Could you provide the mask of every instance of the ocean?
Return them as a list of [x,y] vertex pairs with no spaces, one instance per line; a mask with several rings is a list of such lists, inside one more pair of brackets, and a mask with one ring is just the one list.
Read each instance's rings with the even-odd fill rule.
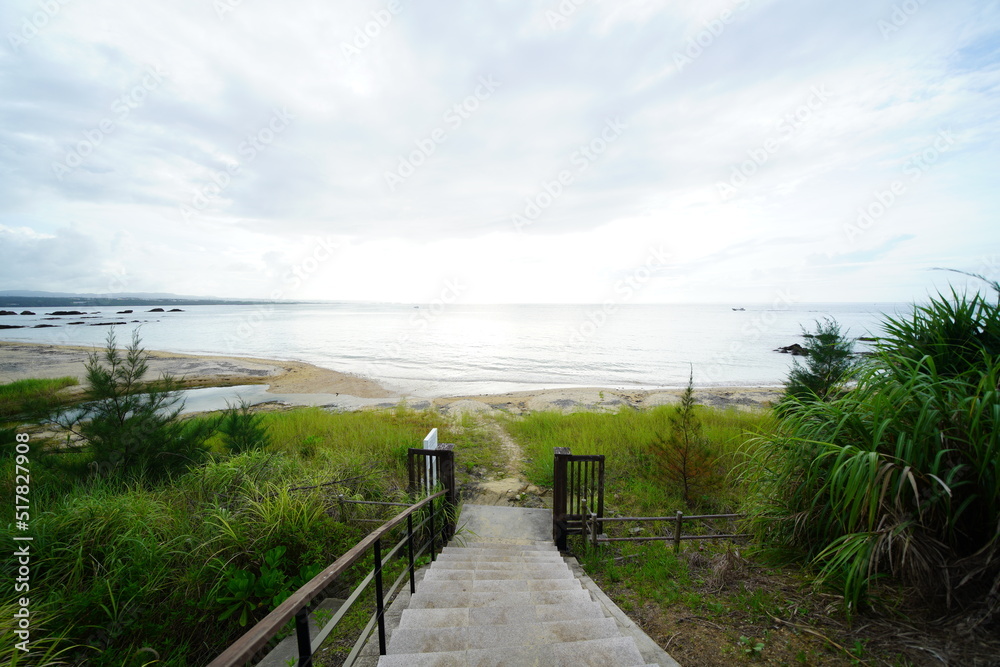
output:
[[0,340],[102,347],[109,327],[90,323],[127,321],[114,329],[121,344],[127,343],[137,326],[146,349],[196,354],[237,356],[303,361],[334,370],[369,377],[396,391],[422,397],[499,393],[518,390],[578,386],[618,388],[683,388],[691,372],[696,386],[779,386],[785,381],[793,357],[773,350],[801,341],[802,327],[811,332],[817,320],[834,317],[851,336],[879,336],[884,315],[909,312],[911,305],[891,303],[797,303],[779,300],[771,304],[713,305],[464,305],[439,302],[418,305],[325,303],[179,306],[183,312],[150,313],[150,307],[134,307],[131,315],[116,314],[121,308],[88,308],[88,315],[46,320],[47,313],[72,307],[27,308],[38,314],[0,317],[0,324],[55,324],[53,328],[0,329]]

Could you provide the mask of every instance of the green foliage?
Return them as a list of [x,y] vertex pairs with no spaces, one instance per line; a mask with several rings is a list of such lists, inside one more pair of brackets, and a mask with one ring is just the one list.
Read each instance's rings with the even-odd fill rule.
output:
[[262,414],[254,412],[251,404],[245,400],[241,400],[239,404],[228,404],[219,422],[219,430],[223,436],[223,442],[227,451],[232,454],[238,454],[250,450],[267,448],[271,443],[269,434],[263,426],[264,418]]
[[656,458],[660,474],[665,481],[679,488],[684,504],[694,506],[699,499],[712,497],[723,484],[724,477],[719,465],[719,449],[704,435],[694,399],[693,371],[678,408],[668,416],[669,428],[665,436],[658,434],[652,445],[653,454]]
[[806,353],[806,362],[804,367],[795,359],[786,384],[786,398],[783,406],[793,405],[797,402],[819,399],[824,400],[837,392],[846,380],[850,380],[858,365],[853,356],[854,340],[846,337],[841,333],[840,326],[835,320],[827,318],[822,322],[817,321],[814,333],[808,335],[803,328],[805,343],[803,347]]
[[953,294],[949,298],[939,294],[928,306],[915,307],[912,319],[889,319],[876,356],[860,375],[857,388],[832,402],[809,402],[786,416],[780,433],[757,443],[754,453],[760,481],[749,507],[758,535],[772,544],[800,552],[820,567],[821,579],[840,588],[850,609],[863,603],[874,579],[889,575],[926,593],[949,592],[982,600],[990,589],[1000,586],[1000,560],[995,548],[1000,540],[1000,395],[998,305],[978,296],[970,298]]
[[78,384],[77,379],[72,377],[63,377],[52,379],[24,379],[0,385],[0,420],[6,420],[20,417],[25,418],[42,417],[58,406],[67,402],[56,393],[60,390]]
[[[104,667],[150,663],[156,650],[164,665],[206,664],[247,629],[240,626],[240,595],[246,600],[246,626],[256,623],[279,601],[363,538],[376,524],[399,510],[366,505],[353,506],[347,518],[338,515],[337,494],[368,500],[400,500],[405,498],[407,446],[418,446],[430,426],[440,426],[443,438],[465,448],[469,443],[440,415],[404,410],[337,413],[311,409],[264,414],[259,423],[274,443],[271,447],[208,460],[154,484],[125,475],[94,476],[70,480],[65,466],[46,466],[44,461],[85,456],[69,454],[32,459],[32,497],[39,513],[32,513],[32,552],[43,556],[32,572],[32,621],[55,646],[50,654],[76,644],[62,659]],[[14,485],[14,460],[0,458],[0,477]],[[12,549],[0,555],[0,569],[13,572],[19,566]],[[367,622],[373,604],[350,614],[358,631]],[[314,452],[308,459],[299,454],[299,444],[312,435]],[[0,539],[13,544],[14,525],[0,525]],[[238,572],[253,575],[252,590],[235,582],[249,579]],[[350,571],[341,582],[352,586],[358,573]],[[49,646],[38,641],[39,659]],[[219,620],[234,604],[238,606],[225,620]],[[211,426],[216,418],[194,418]],[[8,656],[0,647],[0,664]]]
[[[629,504],[631,514],[650,515],[679,507],[683,502],[683,488],[678,485],[665,485],[651,443],[657,442],[660,435],[671,431],[671,417],[677,413],[678,407],[664,406],[645,411],[624,409],[614,413],[580,412],[565,414],[554,412],[535,412],[516,418],[508,418],[505,426],[526,452],[528,478],[537,485],[552,486],[553,448],[570,446],[574,454],[604,454],[607,458],[606,477],[607,505]],[[741,447],[748,433],[770,428],[773,420],[768,413],[704,408],[697,411],[702,437],[717,451],[717,465],[726,470],[735,468],[742,458]],[[729,483],[715,488],[698,499],[701,504],[720,510],[733,508],[740,491],[742,480],[736,475],[729,477]]]
[[258,576],[245,569],[230,566],[226,571],[223,582],[224,594],[217,597],[217,602],[226,608],[217,620],[223,621],[232,616],[236,617],[241,627],[245,626],[255,610],[262,607],[269,611],[278,606],[296,590],[312,579],[323,569],[322,565],[303,565],[296,577],[288,573],[288,564],[284,556],[288,549],[284,546],[277,546],[266,552]]
[[213,431],[213,424],[205,421],[181,421],[176,382],[166,375],[156,383],[148,384],[142,381],[148,370],[148,353],[141,347],[138,331],[133,332],[132,343],[121,353],[113,330],[108,333],[106,347],[102,354],[95,352],[89,355],[87,366],[87,403],[71,417],[64,417],[64,426],[85,436],[94,469],[100,474],[123,474],[155,479],[184,470],[204,459],[207,449],[204,444]]
[[739,643],[744,654],[752,658],[757,658],[761,656],[765,647],[764,642],[756,641],[742,634],[739,638]]

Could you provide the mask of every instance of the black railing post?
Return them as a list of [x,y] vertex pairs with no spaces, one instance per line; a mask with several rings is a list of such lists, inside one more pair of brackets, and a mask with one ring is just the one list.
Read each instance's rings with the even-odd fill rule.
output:
[[455,465],[454,444],[444,443],[438,446],[440,467],[439,481],[448,492],[445,497],[444,506],[445,510],[443,538],[443,544],[454,535],[454,524],[453,520],[458,501],[455,480]]
[[681,546],[681,533],[683,517],[683,512],[679,510],[675,514],[674,543],[675,554],[679,554]]
[[380,539],[375,539],[373,546],[375,565],[376,609],[380,654],[381,655],[386,655],[386,645],[385,636],[383,591],[382,572],[382,564]]
[[552,534],[554,543],[560,551],[567,551],[566,519],[567,509],[567,459],[570,455],[570,448],[556,447],[554,451],[553,484],[553,527]]
[[409,579],[411,595],[415,593],[414,566],[413,534],[412,519],[412,515],[407,515],[407,539]]
[[432,499],[429,504],[430,508],[430,516],[429,520],[430,524],[430,534],[431,544],[430,557],[432,562],[435,561],[436,542],[435,519],[434,501]]
[[308,614],[307,607],[303,607],[296,612],[295,618],[297,647],[299,656],[298,667],[312,667],[312,652],[308,621]]

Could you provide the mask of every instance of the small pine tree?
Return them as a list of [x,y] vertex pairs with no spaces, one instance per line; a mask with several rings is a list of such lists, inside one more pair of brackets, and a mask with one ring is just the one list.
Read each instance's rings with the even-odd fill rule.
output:
[[665,481],[680,487],[684,502],[690,506],[698,499],[717,489],[721,483],[718,467],[718,454],[711,442],[703,435],[702,426],[697,416],[694,395],[692,370],[687,387],[682,395],[680,404],[674,413],[669,416],[670,429],[666,436],[658,435],[652,446],[659,465],[659,475]]
[[784,404],[813,399],[826,400],[854,375],[858,363],[853,354],[854,339],[849,338],[842,334],[839,323],[827,317],[823,322],[816,321],[815,333],[809,334],[803,329],[805,343],[803,347],[807,358],[804,367],[795,359],[786,384]]
[[185,468],[201,460],[207,452],[205,444],[213,429],[208,422],[186,422],[180,419],[182,404],[178,405],[177,384],[170,376],[162,376],[156,384],[142,381],[148,370],[148,353],[141,347],[138,331],[133,333],[132,343],[123,352],[118,348],[115,333],[110,330],[103,354],[95,352],[88,356],[86,381],[88,401],[81,410],[66,419],[64,426],[84,436],[92,459],[91,467],[100,474],[126,473],[154,479]]

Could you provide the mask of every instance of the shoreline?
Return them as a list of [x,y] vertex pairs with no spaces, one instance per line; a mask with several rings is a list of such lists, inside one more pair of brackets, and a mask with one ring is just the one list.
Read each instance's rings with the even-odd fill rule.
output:
[[[200,388],[266,384],[275,401],[353,409],[366,406],[391,407],[402,401],[416,409],[433,408],[445,413],[504,411],[516,414],[544,410],[573,411],[612,411],[624,407],[642,409],[679,402],[685,388],[621,389],[594,387],[563,387],[522,390],[495,394],[422,397],[391,391],[375,380],[319,367],[306,362],[149,351],[149,375],[169,374],[182,380],[185,388]],[[87,356],[98,348],[79,346],[61,346],[39,343],[0,341],[0,384],[28,378],[51,378],[72,376],[84,381]],[[748,410],[767,408],[781,397],[782,387],[762,386],[696,387],[695,402],[712,407]]]

